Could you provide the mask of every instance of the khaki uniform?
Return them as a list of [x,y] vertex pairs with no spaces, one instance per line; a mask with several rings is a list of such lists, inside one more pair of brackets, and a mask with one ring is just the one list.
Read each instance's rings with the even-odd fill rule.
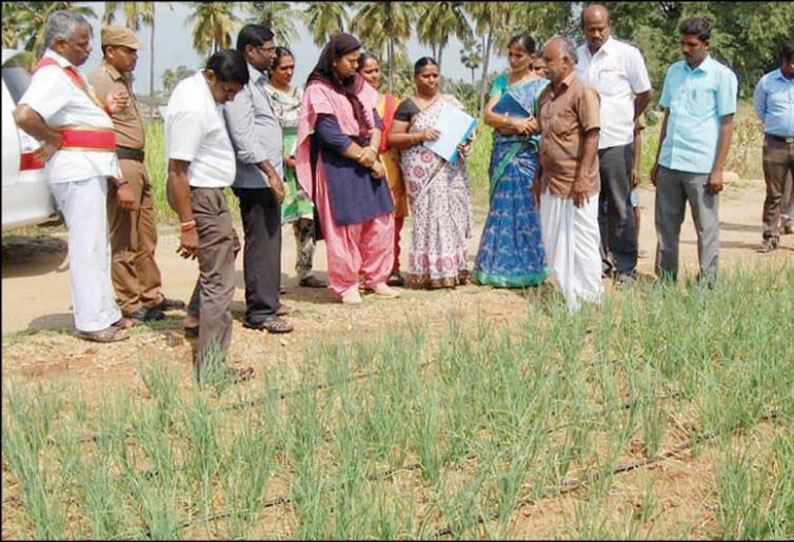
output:
[[161,274],[154,257],[157,240],[154,203],[151,184],[143,160],[145,140],[141,113],[130,84],[114,67],[103,61],[89,74],[88,79],[102,101],[109,94],[125,91],[130,95],[130,103],[124,110],[110,116],[113,122],[123,179],[128,181],[139,207],[131,213],[118,208],[115,185],[109,187],[107,198],[107,211],[112,254],[112,279],[119,306],[124,315],[128,316],[140,308],[152,308],[163,302]]

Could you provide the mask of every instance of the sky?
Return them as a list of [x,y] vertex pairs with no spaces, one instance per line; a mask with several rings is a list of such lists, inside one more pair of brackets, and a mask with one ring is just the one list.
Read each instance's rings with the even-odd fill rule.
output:
[[[157,2],[155,38],[155,91],[162,88],[161,76],[164,70],[184,65],[194,70],[202,66],[205,59],[197,54],[192,46],[192,25],[186,23],[191,8],[185,2],[172,2],[172,9]],[[320,48],[315,46],[306,27],[298,22],[299,41],[290,45],[296,57],[296,72],[293,80],[300,85],[304,82],[319,56]],[[134,78],[134,91],[138,94],[148,94],[151,53],[149,49],[151,30],[148,25],[143,25],[137,34],[146,49],[140,52]],[[443,56],[442,75],[455,80],[460,79],[471,82],[471,72],[459,60],[462,44],[455,36],[451,36]],[[82,70],[86,74],[101,61],[100,31],[105,2],[79,2],[75,4],[90,6],[97,15],[97,19],[90,19],[94,33],[94,49]],[[421,57],[431,55],[430,47],[421,45],[413,36],[407,45],[410,60],[415,60]],[[508,66],[505,57],[492,55],[489,71],[502,71]],[[117,14],[116,24],[125,24],[120,8]],[[303,2],[291,2],[294,9],[301,9]],[[479,68],[475,77],[481,76]]]

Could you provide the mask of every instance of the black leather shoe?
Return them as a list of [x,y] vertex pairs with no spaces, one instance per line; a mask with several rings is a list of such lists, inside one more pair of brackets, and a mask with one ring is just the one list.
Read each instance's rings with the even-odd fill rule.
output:
[[160,306],[156,306],[145,311],[144,321],[148,321],[161,320],[165,318],[165,315],[162,308]]

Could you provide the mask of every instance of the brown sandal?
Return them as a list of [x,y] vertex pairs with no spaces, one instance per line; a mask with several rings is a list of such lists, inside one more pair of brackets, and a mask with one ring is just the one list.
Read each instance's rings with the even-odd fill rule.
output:
[[405,285],[405,281],[403,277],[398,272],[394,272],[389,278],[386,283],[389,286],[396,286],[401,287]]
[[88,332],[77,330],[77,336],[82,339],[95,342],[106,343],[122,341],[130,338],[122,328],[111,326],[102,330],[92,332]]
[[128,329],[137,325],[140,325],[142,322],[129,318],[123,317],[112,324],[112,326],[121,329]]

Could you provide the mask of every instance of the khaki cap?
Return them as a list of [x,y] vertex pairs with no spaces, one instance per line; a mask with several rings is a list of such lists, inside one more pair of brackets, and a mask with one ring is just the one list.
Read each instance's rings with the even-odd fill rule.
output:
[[143,46],[131,29],[120,26],[111,25],[102,27],[101,32],[101,46],[115,45],[124,46],[137,50],[142,50]]

